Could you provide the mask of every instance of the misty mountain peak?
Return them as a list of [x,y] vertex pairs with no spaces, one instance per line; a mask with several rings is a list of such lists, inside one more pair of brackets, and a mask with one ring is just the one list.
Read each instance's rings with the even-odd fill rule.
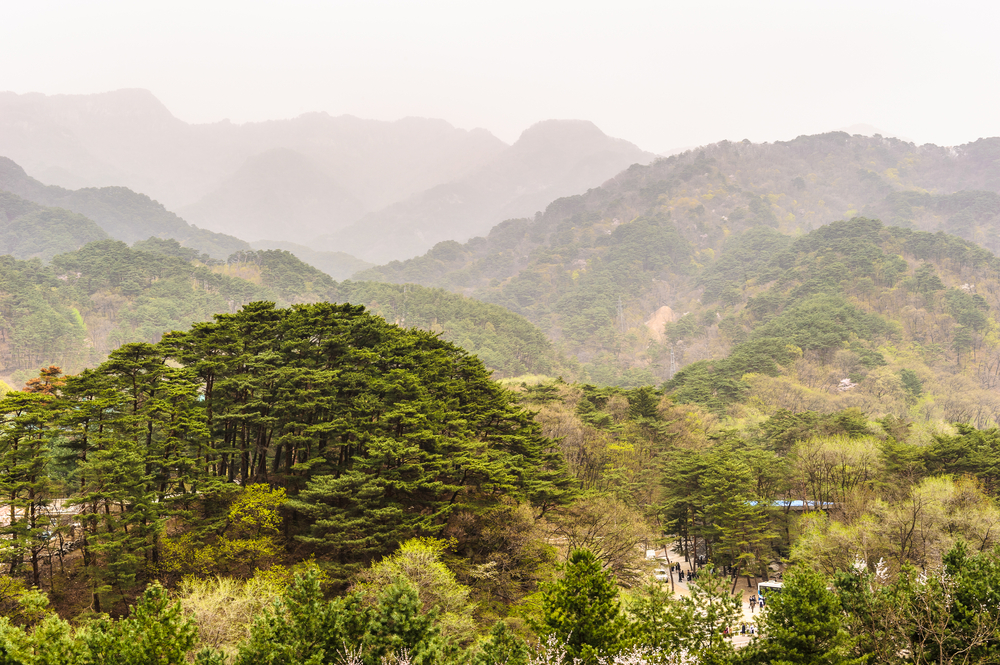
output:
[[29,177],[23,168],[11,159],[0,155],[0,183],[10,182],[23,180]]
[[514,145],[515,148],[548,148],[573,143],[581,143],[590,144],[612,140],[591,121],[583,120],[569,120],[551,119],[536,123],[524,131]]
[[[597,168],[606,178],[634,162],[648,163],[653,157],[630,142],[608,136],[592,122],[584,120],[546,120],[533,125],[523,132],[519,139],[502,158],[513,162],[517,162],[529,167],[546,171],[546,179],[550,182],[564,178],[567,172],[582,168],[589,170],[588,164],[595,159],[603,165]],[[617,169],[609,173],[602,163],[611,155],[626,159],[627,163],[616,163]],[[586,180],[592,180],[596,176],[590,175]],[[603,181],[597,180],[590,187]]]
[[148,120],[153,120],[179,122],[165,105],[148,90],[135,88],[128,88],[109,92],[86,96],[85,109],[97,115],[116,118],[144,118]]
[[307,241],[316,235],[341,227],[359,217],[363,211],[362,204],[313,159],[289,148],[272,148],[247,158],[241,167],[215,190],[195,204],[180,209],[181,214],[199,226],[254,239],[279,236],[286,240]]
[[517,142],[481,168],[460,179],[435,187],[400,203],[368,215],[332,238],[321,239],[324,246],[344,251],[374,263],[403,258],[443,240],[465,240],[476,235],[486,234],[493,225],[505,219],[534,215],[555,199],[595,187],[634,163],[649,163],[655,156],[626,141],[607,136],[592,122],[581,120],[548,120],[534,124],[523,133]]

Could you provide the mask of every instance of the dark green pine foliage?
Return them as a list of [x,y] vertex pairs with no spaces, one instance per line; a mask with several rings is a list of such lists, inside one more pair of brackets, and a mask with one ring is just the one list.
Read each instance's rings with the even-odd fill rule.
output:
[[[540,427],[489,374],[479,359],[428,332],[395,327],[355,306],[323,303],[278,310],[272,302],[256,302],[238,312],[166,337],[160,344],[134,343],[117,348],[102,365],[67,379],[55,396],[35,397],[16,392],[2,403],[9,413],[0,430],[0,461],[8,468],[1,489],[20,514],[45,505],[49,440],[58,442],[60,474],[65,470],[83,530],[81,562],[92,588],[94,610],[107,611],[155,573],[160,562],[160,539],[167,519],[179,517],[191,524],[196,537],[210,538],[226,496],[238,484],[265,483],[286,488],[290,497],[286,536],[294,536],[330,561],[332,570],[340,579],[411,536],[438,534],[455,510],[476,511],[510,498],[530,504],[539,515],[572,495],[557,444],[542,436]],[[44,520],[25,521],[17,517],[9,531],[22,554],[41,546],[33,534],[44,534]],[[22,564],[19,554],[10,560],[15,569]]]
[[364,636],[366,625],[366,611],[357,595],[350,595],[330,601],[324,600],[316,574],[311,572],[302,576],[298,576],[280,600],[256,619],[247,641],[241,645],[234,665],[315,665],[339,663],[348,649],[354,649]]
[[40,586],[40,556],[55,525],[49,507],[54,481],[51,475],[52,458],[50,436],[48,426],[55,403],[54,396],[40,393],[11,392],[0,403],[0,485],[8,524],[0,530],[9,545],[7,573],[11,575],[21,574],[24,560],[30,561],[31,568],[30,577],[33,585]]
[[488,504],[507,494],[528,500],[541,512],[566,498],[568,483],[555,444],[541,436],[539,426],[493,381],[479,359],[427,332],[396,327],[356,306],[321,303],[278,310],[273,303],[253,303],[234,315],[219,315],[214,322],[195,325],[190,332],[167,335],[162,343],[168,354],[193,372],[204,387],[204,412],[210,437],[203,465],[214,475],[242,483],[267,482],[285,485],[296,498],[289,502],[295,533],[302,541],[332,556],[334,567],[345,574],[412,535],[437,533],[455,508]]
[[142,582],[158,562],[159,540],[165,520],[174,515],[187,516],[205,469],[199,458],[207,453],[207,430],[194,373],[187,369],[168,366],[159,346],[138,343],[126,345],[112,353],[105,363],[68,380],[63,390],[65,408],[60,424],[65,430],[78,485],[72,503],[80,506],[80,518],[84,528],[83,563],[93,584],[95,608],[101,609],[103,597],[123,598],[129,589]]
[[408,654],[413,665],[436,665],[445,662],[447,649],[436,624],[436,609],[425,614],[420,612],[421,604],[416,588],[403,579],[399,579],[380,594],[373,609],[368,613],[366,633],[362,641],[365,665],[380,665],[395,657]]
[[148,587],[125,617],[115,620],[102,615],[83,626],[75,628],[54,613],[39,612],[45,617],[30,627],[18,626],[8,617],[0,617],[0,665],[183,665],[193,661],[197,665],[226,665],[226,659],[223,653],[207,648],[194,655],[191,650],[197,640],[198,631],[194,619],[184,613],[179,602],[171,600],[167,591],[157,583]]
[[[196,643],[198,632],[194,620],[183,612],[178,601],[172,601],[164,588],[156,584],[148,587],[127,618],[115,621],[105,619],[94,623],[84,637],[93,665],[135,665],[141,663],[155,663],[159,665],[182,665],[189,662],[187,656]],[[219,654],[203,652],[196,658],[196,663],[214,664],[224,662]]]
[[767,663],[773,665],[861,665],[866,659],[851,656],[852,639],[845,628],[841,604],[837,595],[827,588],[827,581],[817,572],[807,567],[798,567],[787,575],[781,594],[769,597],[767,607],[759,621],[761,636],[740,653],[740,661],[747,663]]
[[564,647],[566,663],[572,663],[574,658],[590,665],[619,653],[626,637],[627,621],[621,610],[617,587],[612,576],[602,569],[600,561],[589,550],[576,550],[571,553],[562,578],[552,584],[544,591],[542,601],[542,619],[537,628],[540,635],[554,638]]

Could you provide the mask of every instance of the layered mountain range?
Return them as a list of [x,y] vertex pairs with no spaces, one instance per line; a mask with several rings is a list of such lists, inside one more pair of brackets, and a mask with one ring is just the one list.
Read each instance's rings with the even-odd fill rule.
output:
[[483,129],[461,130],[441,120],[410,118],[390,123],[314,112],[286,120],[237,125],[227,122],[193,126],[176,118],[146,90],[123,90],[95,95],[54,95],[0,93],[0,152],[42,181],[67,188],[123,186],[145,194],[199,227],[253,241],[293,242],[328,251],[344,251],[374,263],[416,256],[441,239],[465,239],[483,233],[506,217],[534,214],[553,199],[597,186],[634,162],[649,162],[655,157],[624,141],[608,137],[590,123],[581,121],[546,121],[531,128],[511,147]]
[[[7,222],[0,236],[1,249],[19,259],[53,260],[59,269],[42,277],[26,264],[15,270],[43,290],[86,270],[68,268],[71,255],[114,239],[193,265],[194,273],[170,263],[172,286],[156,275],[114,277],[82,298],[60,285],[68,323],[81,311],[84,327],[123,326],[113,339],[154,338],[159,326],[204,316],[217,304],[227,311],[257,294],[290,303],[320,298],[358,300],[402,324],[415,324],[464,340],[504,375],[550,369],[598,383],[633,385],[666,381],[683,367],[718,361],[752,347],[754,357],[769,357],[767,372],[784,371],[797,361],[780,351],[790,344],[806,351],[809,371],[825,368],[843,345],[867,364],[873,352],[944,387],[941,371],[983,375],[991,347],[988,325],[970,315],[966,295],[991,318],[999,303],[989,253],[1000,250],[1000,138],[950,148],[836,132],[769,144],[725,141],[643,164],[652,157],[582,121],[546,121],[529,128],[513,146],[505,146],[484,132],[457,130],[437,120],[376,123],[313,114],[288,121],[239,126],[192,126],[156,113],[123,113],[129,97],[153,107],[150,96],[132,92],[94,98],[74,115],[65,110],[82,99],[17,97],[18,104],[36,103],[76,132],[111,107],[140,148],[168,150],[145,132],[200,132],[207,139],[187,144],[192,156],[224,144],[245,151],[226,168],[215,168],[215,181],[175,214],[146,194],[119,185],[73,189],[41,182],[9,159],[0,160],[0,212]],[[721,375],[713,366],[679,375],[674,389],[719,410],[713,397],[748,367],[735,359]],[[848,337],[814,350],[795,326],[824,307],[844,319],[815,325],[847,326]],[[350,125],[359,168],[337,173],[330,148],[338,132]],[[40,173],[73,151],[46,150],[57,142],[50,127],[31,154]],[[878,349],[901,341],[939,346],[918,364]],[[180,284],[192,279],[205,304],[200,313],[173,310],[184,297]],[[422,290],[412,284],[443,289],[500,307],[484,310]],[[241,240],[190,223],[209,215],[244,232]],[[504,309],[518,314],[518,342],[501,330]],[[87,270],[116,274],[126,255],[118,247],[109,262]],[[830,237],[819,230],[852,217],[882,221],[841,227]],[[379,159],[394,161],[380,183],[365,179]],[[431,167],[414,174],[420,140],[435,146],[423,153]],[[126,151],[124,143],[90,151],[109,161]],[[284,250],[337,279],[361,279],[338,285],[278,250]],[[34,120],[25,119],[16,135],[25,150]],[[829,269],[820,289],[809,271],[821,263]],[[779,348],[757,349],[761,337],[784,339]],[[203,170],[226,161],[215,154],[196,165]],[[134,177],[155,171],[137,156]],[[373,263],[426,250],[422,255],[373,267]],[[107,348],[107,330],[91,340],[93,348]],[[924,316],[929,332],[905,329]],[[140,326],[134,317],[148,310],[158,312]],[[111,176],[94,167],[89,184]],[[29,321],[14,308],[5,320]],[[243,280],[216,284],[210,274]],[[941,287],[925,285],[932,269]],[[756,331],[795,322],[785,331]],[[447,180],[427,187],[430,177]]]

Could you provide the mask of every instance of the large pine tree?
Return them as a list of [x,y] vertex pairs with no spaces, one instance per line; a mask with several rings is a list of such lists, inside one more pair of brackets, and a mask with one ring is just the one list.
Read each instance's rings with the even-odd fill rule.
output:
[[542,604],[543,615],[539,629],[540,634],[554,638],[564,647],[566,663],[572,663],[577,658],[584,663],[591,664],[613,656],[621,650],[628,622],[621,610],[617,586],[611,575],[602,569],[601,563],[594,554],[585,549],[572,551],[564,570],[563,577],[549,586],[543,595]]

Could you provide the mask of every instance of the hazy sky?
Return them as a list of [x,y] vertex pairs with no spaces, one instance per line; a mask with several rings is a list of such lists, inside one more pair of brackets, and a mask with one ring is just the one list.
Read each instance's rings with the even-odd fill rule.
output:
[[780,140],[863,122],[922,143],[956,144],[1000,134],[1000,2],[820,2],[816,1],[672,2],[416,1],[196,2],[0,0],[0,91],[86,94],[136,86],[150,90],[178,117],[189,122],[246,121],[292,117],[309,110],[388,120],[409,116],[441,117],[462,128],[484,127],[510,143],[530,124],[546,118],[589,118],[606,132],[655,151],[728,139]]

